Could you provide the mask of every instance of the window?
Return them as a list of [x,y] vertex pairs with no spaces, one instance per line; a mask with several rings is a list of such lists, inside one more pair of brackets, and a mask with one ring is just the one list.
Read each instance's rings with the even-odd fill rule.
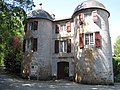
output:
[[[34,52],[37,51],[37,38],[31,38],[27,39],[26,41],[26,38],[23,42],[23,51],[28,51],[33,50]],[[25,46],[26,46],[26,47],[25,48]]]
[[61,52],[67,52],[67,41],[60,41],[60,49],[59,47],[60,51]]
[[58,34],[60,29],[60,25],[58,24],[56,24],[55,27],[55,33]]
[[71,32],[71,22],[70,21],[66,23],[66,26],[67,32]]
[[26,50],[28,51],[32,49],[32,39],[30,38],[31,39],[27,39],[26,42]]
[[80,49],[84,48],[84,45],[94,45],[96,47],[100,47],[100,32],[96,32],[92,33],[88,33],[84,34],[85,33],[80,33],[79,38],[80,36],[79,41],[79,45]]
[[80,33],[79,43],[80,49],[84,48],[84,33]]
[[61,26],[61,32],[66,32],[66,26],[67,25],[63,24]]
[[67,53],[70,53],[71,51],[71,39],[67,39]]
[[24,31],[26,34],[27,30],[27,22],[24,27]]
[[37,30],[38,26],[38,21],[33,21],[35,22],[29,22],[29,30]]
[[55,40],[55,46],[54,44],[55,48],[55,53],[59,53],[59,40]]
[[80,13],[79,18],[80,25],[83,24],[84,20],[84,13]]
[[100,33],[99,32],[95,32],[95,45],[96,47],[100,47]]
[[88,33],[90,34],[85,34],[85,45],[93,45],[94,44],[93,33]]
[[63,41],[55,40],[55,53],[63,52],[64,53],[70,53],[71,51],[71,39],[66,39],[68,40],[61,40]]
[[92,12],[93,22],[97,22],[98,20],[97,11],[94,11]]
[[38,26],[38,21],[34,21],[33,24],[33,30],[37,30]]
[[33,43],[32,49],[35,53],[37,50],[37,38],[33,38],[32,45]]
[[24,39],[23,42],[23,52],[27,51],[26,50],[25,48],[26,44],[26,39]]
[[29,22],[29,30],[33,30],[33,23],[31,22]]

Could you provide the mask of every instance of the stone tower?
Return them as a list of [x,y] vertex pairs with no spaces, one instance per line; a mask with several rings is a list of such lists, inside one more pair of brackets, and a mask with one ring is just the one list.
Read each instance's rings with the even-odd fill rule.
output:
[[[36,77],[40,79],[49,79],[51,75],[51,48],[52,40],[51,42],[52,38],[52,22],[53,24],[52,20],[53,20],[50,14],[45,11],[41,9],[40,9],[32,11],[28,15],[27,20],[23,21],[26,23],[25,32],[25,38],[24,43],[25,41],[24,50],[25,51],[24,56],[23,63],[28,64],[26,65],[22,64],[25,66],[27,66],[28,70],[29,71],[27,71],[29,75],[28,76],[32,77]],[[25,69],[24,67],[23,70]],[[29,60],[26,60],[27,59]],[[24,73],[23,74],[24,76]]]
[[108,16],[109,18],[110,14],[106,9],[104,5],[95,0],[89,0],[85,1],[76,7],[76,8],[72,16],[74,24],[74,37],[75,59],[75,80],[78,82],[92,84],[111,84],[115,81],[113,79],[112,54],[111,43],[111,39],[109,31]]

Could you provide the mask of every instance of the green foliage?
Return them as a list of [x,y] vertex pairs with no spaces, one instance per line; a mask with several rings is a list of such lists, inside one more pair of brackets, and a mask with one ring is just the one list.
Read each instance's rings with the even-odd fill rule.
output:
[[120,82],[120,57],[113,57],[113,68],[115,80],[115,81],[119,82],[118,81]]
[[[20,71],[21,64],[22,56],[22,44],[24,31],[22,22],[23,19],[26,18],[26,14],[24,10],[22,8],[18,7],[14,7],[13,5],[9,4],[7,4],[7,3],[3,1],[5,0],[0,0],[0,65],[5,64],[6,69],[13,72],[19,71],[19,72],[17,72],[18,74]],[[14,37],[18,37],[19,39],[19,44],[18,46],[14,46],[13,43],[12,38]]]
[[115,43],[114,48],[114,53],[117,57],[120,56],[120,36],[118,36]]
[[119,74],[117,75],[116,76],[116,82],[120,82],[120,74]]
[[11,4],[11,5],[15,7],[19,7],[23,8],[26,12],[33,9],[31,8],[34,7],[35,7],[33,0],[7,0],[5,1]]

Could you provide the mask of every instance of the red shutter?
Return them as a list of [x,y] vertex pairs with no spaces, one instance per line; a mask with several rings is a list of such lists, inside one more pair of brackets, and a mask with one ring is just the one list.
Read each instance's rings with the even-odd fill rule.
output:
[[55,48],[55,53],[59,53],[59,40],[55,40],[55,47],[54,50]]
[[84,15],[85,14],[81,13],[80,12],[79,19],[80,24],[83,24],[84,20]]
[[31,47],[33,47],[33,51],[36,52],[37,50],[37,38],[33,38],[32,41],[33,46]]
[[27,30],[27,22],[24,27],[24,31],[26,34]]
[[70,53],[71,51],[71,39],[67,39],[67,53]]
[[26,39],[24,39],[23,42],[23,52],[27,51],[25,50],[26,44]]
[[84,48],[84,33],[80,33],[79,39],[79,43],[80,49]]
[[58,24],[56,24],[55,29],[55,33],[59,33],[60,27],[60,25]]
[[100,33],[99,32],[95,32],[95,45],[96,47],[100,47]]
[[71,22],[67,22],[66,24],[67,32],[71,32]]
[[97,22],[98,20],[97,11],[93,11],[92,14],[93,18],[93,22]]
[[37,30],[38,26],[38,21],[34,21],[33,24],[33,29],[36,30]]

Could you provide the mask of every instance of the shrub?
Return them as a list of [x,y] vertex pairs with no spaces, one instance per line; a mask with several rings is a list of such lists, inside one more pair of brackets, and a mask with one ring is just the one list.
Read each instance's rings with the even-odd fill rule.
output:
[[116,82],[120,82],[120,57],[113,57],[113,68],[115,80]]

